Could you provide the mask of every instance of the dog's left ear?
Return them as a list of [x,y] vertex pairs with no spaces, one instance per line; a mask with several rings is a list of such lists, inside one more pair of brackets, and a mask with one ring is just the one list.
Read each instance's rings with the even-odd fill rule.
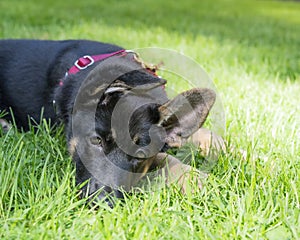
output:
[[207,117],[209,112],[213,105],[215,101],[216,95],[214,91],[210,89],[204,88],[197,88],[182,93],[178,95],[173,99],[169,101],[163,105],[159,107],[160,118],[159,125],[165,128],[167,134],[166,139],[166,143],[171,147],[180,147],[185,139],[186,139],[199,129],[204,123]]

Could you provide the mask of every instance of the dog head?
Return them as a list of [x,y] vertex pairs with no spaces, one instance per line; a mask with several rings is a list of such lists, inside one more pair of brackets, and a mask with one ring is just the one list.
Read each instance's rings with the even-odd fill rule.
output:
[[186,139],[202,126],[215,100],[215,93],[209,89],[194,89],[181,93],[172,100],[168,99],[163,87],[166,81],[156,76],[138,62],[134,61],[128,55],[121,58],[112,58],[100,64],[94,69],[89,74],[76,92],[76,96],[72,103],[72,114],[68,118],[67,128],[70,152],[76,165],[76,178],[78,183],[89,181],[83,188],[83,194],[92,195],[97,191],[96,198],[104,198],[108,203],[112,204],[108,197],[110,195],[122,197],[121,189],[128,191],[150,169],[157,153],[165,151],[169,147],[180,147]]

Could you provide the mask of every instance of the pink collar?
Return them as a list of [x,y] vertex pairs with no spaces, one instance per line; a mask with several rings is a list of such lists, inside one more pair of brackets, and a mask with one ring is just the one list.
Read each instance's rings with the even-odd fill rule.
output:
[[[74,65],[67,71],[64,78],[60,80],[59,85],[62,86],[63,86],[64,82],[68,75],[73,75],[87,68],[92,65],[96,62],[101,61],[118,54],[123,53],[129,53],[134,51],[121,49],[121,50],[114,52],[110,53],[106,53],[98,55],[92,55],[94,56],[86,55],[84,56],[75,61]],[[156,73],[156,67],[149,67],[145,66],[145,69],[149,71],[148,72],[157,77],[158,77]]]
[[59,85],[63,87],[64,81],[68,75],[73,75],[81,71],[82,70],[87,68],[92,65],[96,62],[104,60],[112,56],[116,55],[120,53],[126,52],[127,51],[123,49],[115,52],[97,55],[89,56],[91,55],[86,55],[82,57],[75,61],[74,65],[67,71],[64,78],[60,80]]
[[96,62],[101,61],[117,54],[125,52],[125,50],[123,49],[115,52],[102,54],[98,55],[94,55],[92,56],[86,55],[82,57],[75,61],[74,65],[71,67],[67,73],[68,75],[73,74],[75,74],[84,69],[92,65]]

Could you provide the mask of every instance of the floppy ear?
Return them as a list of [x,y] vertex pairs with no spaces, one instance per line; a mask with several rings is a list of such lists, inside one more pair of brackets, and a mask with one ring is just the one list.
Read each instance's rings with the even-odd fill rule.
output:
[[166,139],[166,143],[171,147],[180,147],[185,139],[192,135],[195,132],[203,125],[207,117],[209,112],[213,105],[215,101],[216,95],[214,91],[210,89],[204,88],[196,88],[191,90],[184,92],[180,94],[173,99],[167,102],[163,105],[159,107],[160,117],[159,125],[165,128],[167,134]]

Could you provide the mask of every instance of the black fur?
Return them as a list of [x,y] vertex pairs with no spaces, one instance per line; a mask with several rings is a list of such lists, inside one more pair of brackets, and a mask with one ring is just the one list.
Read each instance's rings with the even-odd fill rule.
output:
[[[0,105],[0,109],[9,111],[10,106],[13,110],[16,124],[24,129],[28,129],[28,115],[33,118],[37,123],[40,119],[41,108],[44,108],[44,117],[52,120],[52,122],[56,122],[57,118],[53,106],[54,93],[60,81],[68,70],[74,63],[79,58],[85,55],[92,55],[113,52],[121,49],[120,47],[113,45],[90,41],[81,40],[53,41],[25,40],[0,40],[0,88],[1,94]],[[70,101],[70,97],[66,90],[66,102]],[[80,84],[80,81],[72,84],[76,85]]]

